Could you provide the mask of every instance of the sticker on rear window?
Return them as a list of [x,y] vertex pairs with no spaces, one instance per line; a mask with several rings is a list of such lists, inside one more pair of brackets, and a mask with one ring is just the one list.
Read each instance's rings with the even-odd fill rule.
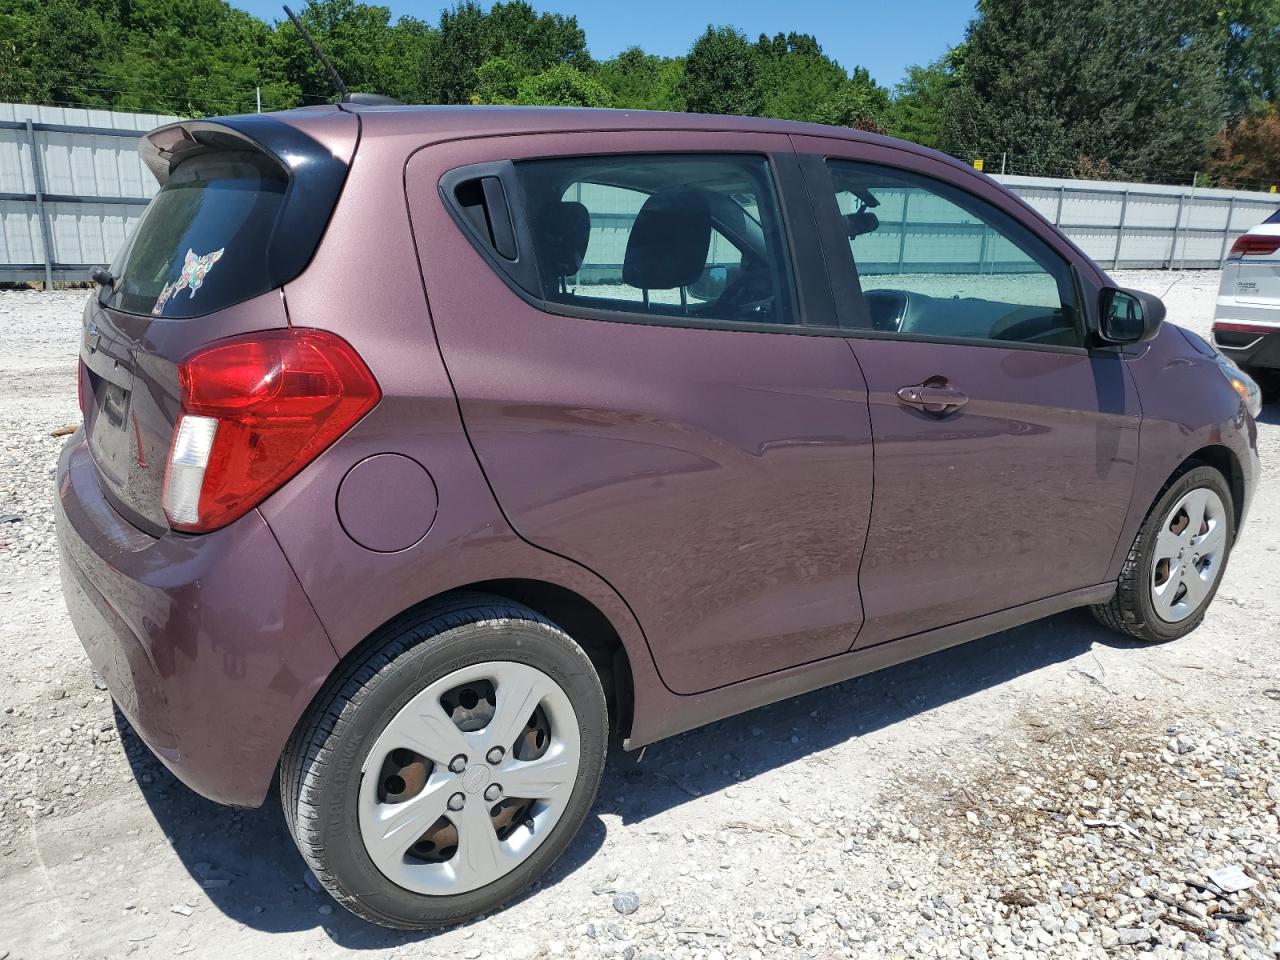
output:
[[184,289],[190,289],[188,299],[194,298],[195,293],[201,286],[207,273],[223,254],[225,247],[204,255],[196,255],[190,247],[185,255],[183,267],[177,280],[163,286],[151,311],[152,315],[159,316],[167,302],[176,294]]

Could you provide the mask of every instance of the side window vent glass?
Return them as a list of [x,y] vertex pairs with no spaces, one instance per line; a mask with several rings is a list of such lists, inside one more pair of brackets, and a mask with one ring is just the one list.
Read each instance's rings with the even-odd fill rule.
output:
[[459,210],[477,236],[486,241],[493,250],[507,260],[516,260],[517,252],[514,231],[503,185],[497,176],[485,176],[464,181],[455,187],[455,198]]

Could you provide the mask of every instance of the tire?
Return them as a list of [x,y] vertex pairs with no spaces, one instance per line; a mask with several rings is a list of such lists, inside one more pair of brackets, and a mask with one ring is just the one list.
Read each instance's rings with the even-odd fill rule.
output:
[[[1096,618],[1105,626],[1134,638],[1151,643],[1167,642],[1188,634],[1199,625],[1221,582],[1234,538],[1234,517],[1231,494],[1225,478],[1215,468],[1199,465],[1187,470],[1168,483],[1144,520],[1124,562],[1114,598],[1107,604],[1096,605],[1091,608]],[[1170,552],[1166,544],[1182,534],[1174,534],[1178,520],[1170,515],[1188,496],[1201,497],[1200,491],[1208,491],[1223,507],[1219,517],[1214,519],[1214,537],[1221,537],[1220,553],[1215,557],[1212,580],[1196,602],[1185,601],[1176,617],[1167,617],[1158,609],[1156,591],[1163,570],[1166,584],[1177,597],[1177,585],[1171,582],[1167,557],[1164,568],[1158,567],[1162,559],[1158,554]],[[1189,540],[1186,549],[1189,558],[1196,556],[1197,546]],[[1210,539],[1208,534],[1196,540],[1207,549]],[[1209,513],[1206,509],[1201,529],[1210,526]],[[1185,569],[1191,575],[1190,568],[1175,561],[1175,569]],[[1162,533],[1170,538],[1162,541]]]
[[[286,819],[303,858],[326,890],[352,913],[383,926],[416,931],[454,924],[496,908],[535,882],[567,848],[590,811],[602,776],[608,740],[608,713],[600,681],[586,653],[556,625],[522,605],[489,595],[469,594],[402,618],[388,626],[330,680],[289,741],[280,765],[281,796]],[[500,779],[520,776],[529,792],[546,792],[548,799],[488,798]],[[499,762],[483,740],[498,728],[521,731]],[[432,828],[412,839],[422,823],[406,819],[403,834],[392,817],[430,817],[446,795],[461,807],[445,806]],[[451,767],[444,754],[459,744],[488,752]],[[510,723],[534,702],[528,722]],[[544,772],[545,783],[527,773],[535,768]],[[466,681],[445,694],[457,676]],[[399,843],[413,846],[396,857]],[[576,751],[576,773],[568,765]]]

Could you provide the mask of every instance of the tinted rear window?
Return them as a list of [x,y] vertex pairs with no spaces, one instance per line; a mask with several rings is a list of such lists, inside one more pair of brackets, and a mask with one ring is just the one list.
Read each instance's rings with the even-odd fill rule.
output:
[[1280,223],[1280,210],[1277,210],[1274,214],[1267,218],[1266,223]]
[[179,165],[149,206],[111,270],[118,280],[105,305],[125,312],[179,319],[207,314],[271,290],[273,286],[266,249],[283,205],[288,179],[280,168],[263,155],[248,151],[219,153],[193,158]]

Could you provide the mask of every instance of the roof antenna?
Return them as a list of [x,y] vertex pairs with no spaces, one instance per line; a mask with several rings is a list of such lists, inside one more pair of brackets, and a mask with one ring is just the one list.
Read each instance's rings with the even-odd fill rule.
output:
[[341,95],[343,102],[347,101],[350,96],[350,92],[338,73],[333,64],[314,40],[309,32],[288,5],[283,5],[284,11],[309,47],[325,68],[333,85]]

